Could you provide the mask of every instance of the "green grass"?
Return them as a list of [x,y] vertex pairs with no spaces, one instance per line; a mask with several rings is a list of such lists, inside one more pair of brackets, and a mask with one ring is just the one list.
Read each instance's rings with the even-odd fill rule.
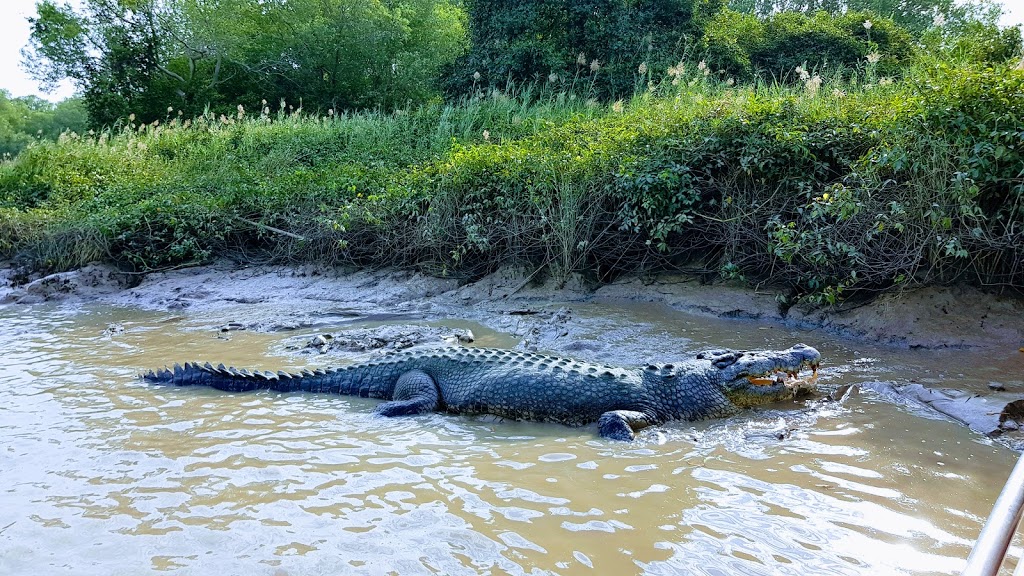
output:
[[542,266],[558,277],[582,272],[602,282],[630,272],[685,268],[707,275],[779,285],[795,300],[808,297],[828,301],[912,283],[958,282],[1015,287],[1024,286],[1023,247],[1024,73],[1004,67],[977,69],[934,65],[918,67],[897,83],[835,77],[788,86],[766,83],[737,87],[700,75],[668,79],[626,102],[604,105],[563,94],[486,94],[451,105],[432,105],[385,114],[373,112],[323,117],[284,113],[234,118],[171,119],[157,126],[128,126],[99,135],[66,136],[56,143],[39,143],[0,167],[0,254],[43,269],[68,269],[99,258],[141,271],[205,261],[218,256],[418,268],[441,276],[476,277],[508,262]]

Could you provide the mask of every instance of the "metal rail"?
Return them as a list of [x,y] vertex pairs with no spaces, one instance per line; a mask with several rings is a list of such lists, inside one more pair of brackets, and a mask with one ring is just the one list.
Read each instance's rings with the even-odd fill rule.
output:
[[[988,518],[967,560],[962,576],[996,576],[1007,553],[1011,541],[1024,513],[1024,457],[1020,457],[1013,469]],[[1017,573],[1024,575],[1020,568],[1024,563],[1023,558],[1019,563]]]

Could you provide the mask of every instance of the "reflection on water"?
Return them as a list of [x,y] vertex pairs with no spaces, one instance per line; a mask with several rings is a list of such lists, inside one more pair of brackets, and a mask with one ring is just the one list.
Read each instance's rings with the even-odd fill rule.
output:
[[[946,421],[922,419],[867,395],[807,412],[760,411],[723,421],[665,426],[633,444],[600,441],[593,430],[438,415],[388,420],[370,416],[373,400],[315,395],[226,394],[210,390],[152,387],[135,379],[139,370],[193,357],[273,370],[325,365],[336,358],[287,355],[280,335],[238,332],[225,339],[213,328],[219,320],[102,307],[78,311],[42,306],[0,309],[0,495],[0,574],[134,574],[171,571],[182,574],[513,573],[786,574],[957,574],[1015,456]],[[659,333],[694,340],[694,345],[777,346],[809,336],[772,333],[657,313],[654,320],[636,309],[605,309],[608,338],[621,322],[645,326],[622,336],[622,345],[648,346]],[[847,344],[810,341],[824,349],[831,384],[904,374],[972,374],[979,386],[999,375],[965,368],[965,357],[853,350]],[[780,441],[771,433],[780,421],[797,428]],[[981,357],[978,366],[999,362]]]

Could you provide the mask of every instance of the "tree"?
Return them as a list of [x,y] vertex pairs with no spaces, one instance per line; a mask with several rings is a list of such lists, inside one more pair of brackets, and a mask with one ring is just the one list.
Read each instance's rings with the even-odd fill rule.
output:
[[81,133],[87,126],[86,113],[81,99],[75,98],[69,99],[57,104],[32,96],[12,98],[7,90],[0,90],[0,158],[14,156],[29,144],[39,138],[56,139],[61,133],[68,131]]
[[30,44],[22,53],[30,73],[47,87],[69,77],[82,92],[91,118],[96,124],[108,124],[131,113],[137,113],[144,117],[156,117],[163,100],[163,94],[177,78],[164,67],[166,40],[160,23],[161,13],[174,7],[171,3],[154,0],[86,0],[83,14],[76,13],[68,4],[59,6],[52,0],[42,0],[37,5],[37,16],[29,19],[31,29]]
[[1001,13],[1001,7],[993,0],[969,0],[965,1],[951,0],[730,0],[729,8],[736,11],[766,17],[781,12],[790,11],[801,12],[808,15],[821,11],[837,17],[849,11],[870,12],[889,19],[915,36],[919,36],[932,27],[937,18],[947,22],[963,24],[980,21],[993,26]]
[[436,93],[437,71],[464,50],[467,33],[464,12],[451,0],[85,0],[81,13],[54,0],[39,1],[29,45],[23,52],[27,68],[37,79],[50,84],[70,77],[83,93],[93,123],[110,124],[133,113],[142,123],[164,118],[170,107],[194,115],[207,110],[233,113],[238,104],[250,109],[283,99],[297,106],[300,102],[308,109],[387,107],[423,100]]
[[562,83],[574,82],[577,87],[584,86],[603,98],[619,97],[632,94],[639,82],[646,84],[646,78],[638,70],[640,64],[653,71],[677,62],[687,45],[700,37],[701,25],[721,7],[717,0],[473,0],[468,3],[472,41],[470,52],[457,62],[448,88],[454,92],[464,92],[482,83],[503,87],[510,80],[517,83],[545,82]]
[[390,2],[355,0],[306,0],[275,3],[260,3],[244,0],[232,0],[232,11],[211,8],[211,4],[192,1],[188,9],[189,19],[206,32],[205,45],[217,47],[218,57],[229,63],[235,76],[257,81],[244,81],[224,91],[239,101],[286,99],[297,105],[300,99],[307,108],[336,109],[397,106],[409,100],[420,101],[434,94],[439,69],[464,51],[467,33],[464,12],[451,2],[434,0],[408,0],[404,2]]

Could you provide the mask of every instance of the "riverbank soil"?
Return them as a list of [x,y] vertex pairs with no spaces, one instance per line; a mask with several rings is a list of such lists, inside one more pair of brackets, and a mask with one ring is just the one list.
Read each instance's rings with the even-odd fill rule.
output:
[[211,265],[142,275],[127,274],[109,266],[93,265],[74,271],[33,278],[21,277],[12,268],[0,266],[0,303],[31,304],[55,300],[100,301],[152,308],[201,308],[232,303],[273,303],[285,315],[314,310],[332,302],[354,303],[360,308],[403,306],[443,313],[442,309],[477,308],[500,314],[513,313],[527,303],[545,303],[614,300],[665,304],[675,310],[701,316],[755,320],[821,331],[847,338],[901,348],[938,349],[964,349],[1024,346],[1024,299],[990,294],[968,287],[927,287],[882,295],[869,303],[833,308],[798,305],[783,311],[775,291],[706,283],[684,276],[660,276],[650,281],[634,278],[592,288],[577,278],[558,286],[553,282],[537,282],[524,271],[507,268],[471,283],[394,270],[349,272],[308,266],[290,267],[273,266],[253,267],[223,262]]

